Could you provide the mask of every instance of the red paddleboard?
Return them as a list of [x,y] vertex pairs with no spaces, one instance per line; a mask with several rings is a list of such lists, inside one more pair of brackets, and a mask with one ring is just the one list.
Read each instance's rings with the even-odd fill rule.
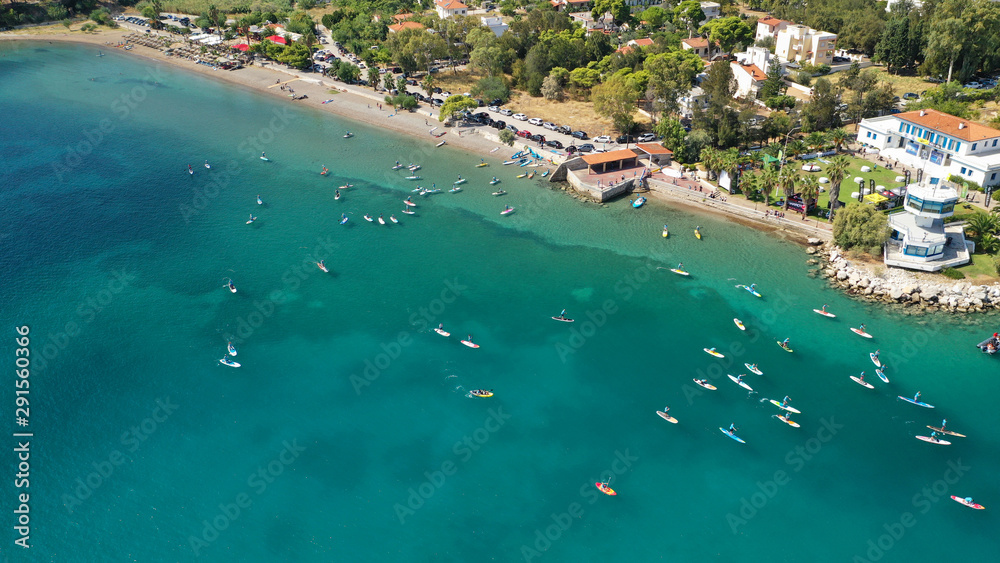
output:
[[821,315],[825,316],[829,318],[834,318],[837,316],[833,314],[823,311],[820,309],[813,309],[814,312]]
[[872,338],[874,337],[870,334],[857,328],[850,328],[850,330],[856,334],[857,334],[866,338]]
[[955,501],[968,507],[980,510],[982,510],[986,508],[982,505],[974,502],[970,503],[963,498],[958,497],[953,494],[950,498]]

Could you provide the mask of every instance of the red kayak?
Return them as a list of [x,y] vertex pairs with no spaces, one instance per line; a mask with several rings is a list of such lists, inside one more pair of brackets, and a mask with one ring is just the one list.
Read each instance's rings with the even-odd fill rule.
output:
[[598,482],[594,484],[600,491],[607,495],[616,497],[617,493],[605,483]]

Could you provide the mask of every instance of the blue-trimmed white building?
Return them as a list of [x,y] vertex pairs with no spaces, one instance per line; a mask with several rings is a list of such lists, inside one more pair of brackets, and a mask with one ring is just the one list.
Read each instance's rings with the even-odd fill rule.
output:
[[953,215],[959,196],[954,188],[940,184],[911,184],[907,189],[903,206],[903,211],[889,215],[888,221],[893,233],[884,250],[884,260],[886,265],[926,271],[937,271],[946,267],[960,266],[969,263],[974,244],[965,240],[963,227],[956,225],[945,225],[944,219]]
[[986,186],[1000,185],[1000,131],[995,129],[932,109],[926,109],[862,120],[859,125],[857,141],[868,147],[878,149],[882,154],[923,172],[923,183],[932,185],[945,181],[952,175]]

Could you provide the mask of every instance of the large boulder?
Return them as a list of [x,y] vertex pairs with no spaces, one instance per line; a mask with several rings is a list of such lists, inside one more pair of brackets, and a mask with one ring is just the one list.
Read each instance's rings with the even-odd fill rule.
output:
[[809,245],[818,246],[822,244],[822,240],[818,238],[814,237],[807,237],[807,242]]
[[839,270],[836,275],[836,279],[840,281],[847,280],[849,276],[849,273],[845,270]]

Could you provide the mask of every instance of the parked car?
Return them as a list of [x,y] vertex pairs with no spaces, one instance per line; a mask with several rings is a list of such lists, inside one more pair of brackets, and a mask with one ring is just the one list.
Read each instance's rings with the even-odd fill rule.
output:
[[492,126],[498,130],[502,130],[507,128],[508,126],[505,121],[501,120],[494,120]]
[[545,142],[545,138],[543,135],[537,134],[531,134],[529,138],[531,141],[536,142]]
[[563,149],[564,147],[562,143],[560,141],[556,140],[549,140],[545,142],[545,145],[556,149]]
[[516,133],[517,136],[523,138],[528,138],[531,136],[531,132],[527,130],[518,130]]
[[488,111],[497,112],[501,111],[499,110],[501,109],[497,106],[495,105],[491,105],[487,107]]
[[522,113],[518,113],[511,116],[515,119],[523,121],[527,121],[528,117],[524,114]]
[[621,135],[615,140],[619,144],[625,144],[632,143],[636,142],[636,138],[631,135]]
[[656,140],[656,135],[652,133],[644,133],[637,138],[637,142],[645,143],[652,142]]
[[543,121],[542,119],[538,118],[532,118],[528,120],[529,123],[533,125],[542,125]]
[[908,92],[909,93],[904,93],[902,97],[903,100],[915,100],[919,99],[919,97],[916,93]]
[[976,81],[972,81],[963,85],[964,88],[974,89],[978,89],[982,88],[982,84]]
[[544,128],[549,130],[556,131],[558,130],[558,127],[554,124],[550,122],[544,122],[542,125]]
[[589,137],[586,132],[582,131],[573,131],[571,134],[572,137],[582,140],[586,140],[590,138]]
[[612,141],[612,139],[607,135],[602,135],[593,139],[594,143],[608,143]]
[[575,145],[571,145],[565,148],[565,152],[568,154],[572,154],[578,152],[578,148]]
[[[516,126],[512,124],[506,124],[506,129],[516,134],[518,130]],[[502,120],[501,123],[503,123]]]
[[500,114],[506,116],[512,116],[513,112],[509,109],[505,108],[501,108],[499,111]]
[[595,148],[593,144],[590,143],[586,143],[579,146],[578,149],[579,152],[593,152]]
[[573,131],[571,127],[567,125],[563,125],[563,126],[558,127],[558,131],[567,135],[571,135]]

